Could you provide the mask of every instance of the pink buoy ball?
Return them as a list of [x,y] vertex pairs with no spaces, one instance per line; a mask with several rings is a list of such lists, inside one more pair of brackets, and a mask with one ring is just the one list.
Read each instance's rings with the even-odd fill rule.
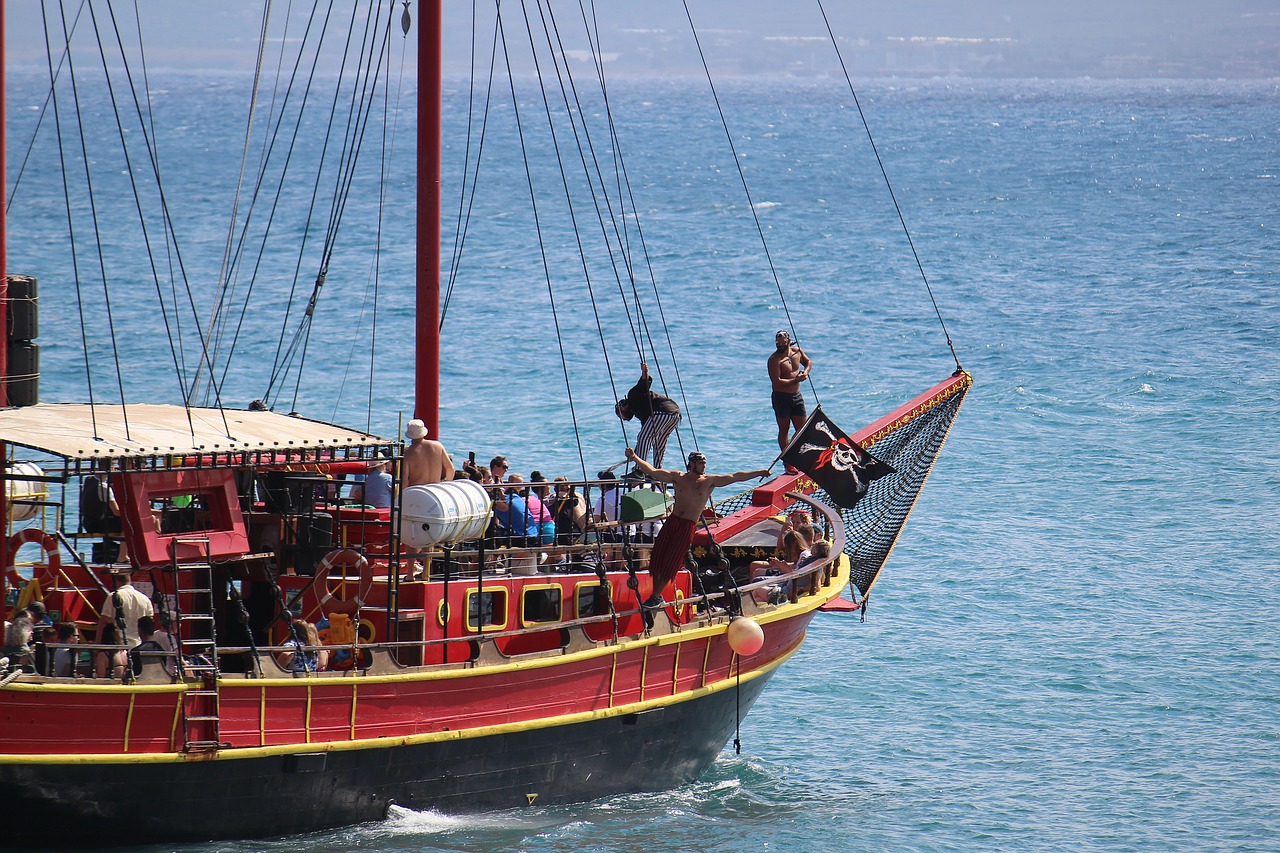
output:
[[727,631],[727,639],[733,651],[742,656],[752,655],[762,648],[764,641],[764,632],[760,625],[752,619],[744,617],[736,617],[730,624]]

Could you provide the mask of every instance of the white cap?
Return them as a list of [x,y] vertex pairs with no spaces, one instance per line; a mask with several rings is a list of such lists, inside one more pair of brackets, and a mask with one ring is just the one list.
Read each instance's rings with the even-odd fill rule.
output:
[[406,427],[405,432],[406,437],[412,440],[420,439],[427,435],[427,429],[424,423],[421,419],[414,419],[409,421]]

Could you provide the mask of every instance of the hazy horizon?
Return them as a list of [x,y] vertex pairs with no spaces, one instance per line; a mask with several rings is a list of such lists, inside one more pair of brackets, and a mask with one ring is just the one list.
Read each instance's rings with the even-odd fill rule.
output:
[[[824,9],[852,73],[871,76],[926,75],[1037,77],[1222,77],[1265,78],[1280,75],[1280,6],[1272,0],[1226,0],[1212,5],[1194,0],[1089,1],[1050,6],[1005,0],[903,0],[892,5],[827,1]],[[761,0],[691,0],[689,8],[709,63],[722,75],[825,75],[840,70],[818,4],[783,4]],[[251,70],[263,9],[258,0],[230,0],[211,7],[186,0],[163,3],[145,0],[141,5],[150,68]],[[656,0],[648,3],[595,3],[601,54],[613,75],[662,77],[701,73],[697,51],[682,4],[676,0]],[[7,65],[13,67],[44,66],[44,34],[38,4],[10,2],[6,10]],[[446,73],[464,73],[468,68],[470,4],[446,3],[446,33],[464,34],[445,41]],[[585,60],[591,50],[581,35],[581,17],[577,3],[556,8],[567,47]],[[126,32],[132,9],[116,11]],[[517,6],[503,7],[522,28]],[[284,5],[275,4],[273,23],[278,24]],[[404,53],[414,56],[411,38]]]

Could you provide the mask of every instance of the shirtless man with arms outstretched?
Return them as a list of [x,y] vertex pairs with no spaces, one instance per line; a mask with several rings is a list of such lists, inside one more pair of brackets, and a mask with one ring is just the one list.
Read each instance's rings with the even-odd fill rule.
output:
[[789,441],[790,426],[794,426],[797,434],[803,427],[807,418],[804,400],[799,385],[810,376],[812,362],[799,346],[793,343],[787,330],[779,330],[775,337],[775,352],[768,357],[768,369],[772,387],[772,405],[778,426],[778,445],[784,452]]
[[[649,570],[653,584],[653,594],[644,603],[644,607],[653,608],[661,605],[662,599],[661,593],[683,565],[703,509],[707,504],[714,489],[754,478],[768,476],[770,471],[766,469],[723,475],[706,475],[706,457],[700,451],[689,454],[686,472],[655,468],[642,458],[631,448],[627,448],[626,457],[633,462],[640,473],[654,480],[672,484],[675,494],[672,512],[663,525],[655,540],[650,559]],[[645,614],[646,625],[651,624],[652,616]]]

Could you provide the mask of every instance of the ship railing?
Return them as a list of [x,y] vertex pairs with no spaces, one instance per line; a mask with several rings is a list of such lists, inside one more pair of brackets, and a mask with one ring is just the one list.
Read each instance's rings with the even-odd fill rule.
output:
[[[594,569],[600,551],[610,552],[599,556],[597,561],[611,571],[626,571],[626,558],[620,553],[624,542],[590,542],[582,544],[518,545],[491,544],[484,551],[485,564],[482,571],[486,580],[507,576],[513,567],[520,568],[520,559],[534,556],[534,563],[540,567],[539,576],[554,576],[559,574],[588,572]],[[480,576],[479,549],[462,545],[447,552],[440,550],[419,552],[413,558],[431,561],[431,579],[440,580],[447,575],[449,579],[472,578]],[[649,552],[652,548],[652,542],[628,542],[629,546],[639,552]],[[539,554],[546,555],[545,561],[538,558]],[[570,558],[565,562],[560,562],[560,558]]]
[[[791,584],[790,604],[816,594],[833,579],[839,554],[817,560],[789,573],[765,577],[730,590],[718,590],[666,603],[663,609],[675,606],[692,609],[696,615],[687,624],[678,620],[671,622],[673,633],[726,620],[736,613],[749,615],[773,609],[778,605],[755,600],[754,593],[772,585]],[[366,652],[409,650],[462,646],[470,649],[467,659],[433,666],[459,667],[477,665],[481,646],[506,639],[552,631],[561,631],[567,635],[574,630],[584,633],[588,626],[609,623],[615,619],[615,614],[604,614],[544,623],[508,630],[482,631],[458,637],[334,645],[304,646],[307,651],[322,651],[350,650],[355,660],[361,660]],[[219,647],[218,655],[243,655],[252,651],[248,646]],[[274,659],[277,653],[296,650],[291,646],[258,647],[257,651]],[[616,618],[622,620],[641,614],[642,608],[617,611]],[[625,638],[615,636],[602,641],[586,638],[591,645],[614,643]],[[280,677],[289,674],[305,677],[327,673],[290,673],[281,666]],[[347,672],[365,670],[368,666],[357,666]],[[538,653],[555,652],[553,648]]]
[[[793,604],[818,593],[833,581],[844,544],[844,530],[836,511],[826,504],[803,494],[792,492],[787,496],[812,507],[815,520],[822,516],[824,527],[832,533],[831,555],[812,561],[789,572],[761,577],[729,588],[694,594],[677,602],[665,602],[663,610],[675,606],[691,609],[692,617],[687,624],[678,619],[671,622],[671,631],[676,632],[726,619],[736,613],[752,614],[776,608],[767,600],[758,600],[756,595],[774,584],[786,590],[786,603]],[[476,665],[482,644],[551,631],[560,631],[567,636],[574,631],[581,632],[591,645],[618,641],[633,634],[615,634],[603,640],[586,636],[586,627],[613,622],[623,623],[642,613],[644,608],[637,607],[603,614],[539,623],[514,629],[487,630],[481,625],[463,636],[316,646],[316,650],[350,650],[354,660],[362,660],[365,652],[428,649],[462,645],[470,650],[466,660],[442,664],[454,667]],[[218,655],[242,654],[251,651],[248,647],[219,647]],[[291,648],[261,648],[257,651],[274,653]],[[596,549],[596,544],[580,546],[566,546],[588,551]]]
[[[803,495],[793,494],[795,498],[811,504],[816,512],[832,518],[834,538],[831,556],[815,560],[795,570],[781,574],[761,577],[729,588],[694,594],[675,602],[666,602],[663,609],[678,606],[691,614],[687,622],[681,618],[669,621],[673,632],[710,624],[739,612],[751,614],[771,609],[776,605],[757,599],[757,593],[774,584],[788,590],[787,603],[795,603],[818,592],[833,581],[843,542],[843,530],[832,509]],[[581,633],[590,645],[614,642],[643,633],[638,631],[601,637],[586,636],[586,627],[608,623],[633,624],[643,609],[636,607],[595,615],[543,622],[506,630],[488,630],[482,624],[462,636],[396,641],[325,645],[314,647],[329,651],[350,650],[353,660],[363,662],[372,652],[437,648],[462,644],[470,650],[465,660],[450,662],[444,666],[475,665],[483,645],[521,636],[558,631],[566,638],[560,647],[568,645],[574,632]],[[216,656],[242,655],[255,651],[247,646],[217,646]],[[273,661],[276,652],[293,650],[289,647],[259,647],[256,652],[270,654]],[[89,644],[75,644],[79,652],[94,652],[99,647]],[[585,552],[596,549],[596,545],[562,546]],[[355,670],[364,670],[369,666],[357,664]]]

